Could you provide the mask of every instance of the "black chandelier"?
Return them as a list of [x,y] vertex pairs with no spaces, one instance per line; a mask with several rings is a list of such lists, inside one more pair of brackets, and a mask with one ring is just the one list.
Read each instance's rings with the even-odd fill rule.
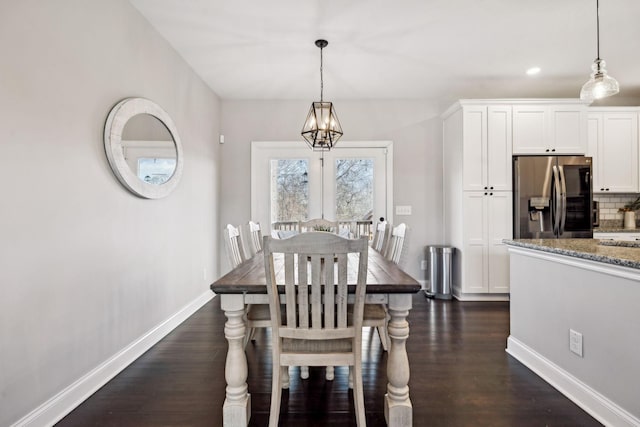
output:
[[323,101],[323,62],[322,49],[329,45],[326,40],[321,39],[315,41],[315,45],[320,48],[320,102],[313,102],[303,126],[301,134],[312,150],[317,151],[329,151],[337,142],[343,134],[341,126],[332,103]]

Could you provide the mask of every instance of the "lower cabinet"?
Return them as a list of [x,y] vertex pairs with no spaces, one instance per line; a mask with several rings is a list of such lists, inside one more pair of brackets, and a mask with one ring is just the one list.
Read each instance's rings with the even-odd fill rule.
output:
[[463,197],[462,234],[461,275],[459,284],[463,293],[508,293],[510,280],[509,273],[509,257],[506,246],[501,242],[505,239],[512,239],[512,191],[499,191],[497,192],[464,192]]

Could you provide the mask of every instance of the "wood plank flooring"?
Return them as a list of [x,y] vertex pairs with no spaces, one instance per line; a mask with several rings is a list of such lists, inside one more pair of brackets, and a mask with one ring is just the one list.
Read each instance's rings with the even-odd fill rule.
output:
[[[414,307],[409,316],[411,332],[407,347],[411,368],[410,391],[413,407],[414,426],[601,426],[598,422],[505,352],[506,341],[509,331],[509,304],[500,302],[469,302],[430,300],[421,293],[414,296]],[[219,298],[215,298],[57,424],[61,427],[83,426],[221,426],[225,390],[224,367],[227,347],[223,331],[225,318],[219,306]],[[289,392],[283,391],[281,426],[355,426],[352,397],[347,387],[347,368],[336,368],[336,380],[329,382],[324,380],[324,368],[311,368],[311,379],[300,380],[297,370],[291,373],[292,382]],[[268,330],[258,330],[255,342],[248,345],[249,385],[252,402],[251,426],[267,426],[270,400],[271,366]],[[363,363],[365,402],[368,426],[384,426],[383,395],[386,389],[386,357],[375,331],[365,331],[365,359]]]

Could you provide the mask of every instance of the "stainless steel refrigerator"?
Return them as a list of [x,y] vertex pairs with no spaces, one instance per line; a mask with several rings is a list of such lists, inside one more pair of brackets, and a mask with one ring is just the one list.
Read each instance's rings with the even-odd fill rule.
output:
[[593,238],[592,214],[592,157],[576,156],[513,156],[513,188],[514,238]]

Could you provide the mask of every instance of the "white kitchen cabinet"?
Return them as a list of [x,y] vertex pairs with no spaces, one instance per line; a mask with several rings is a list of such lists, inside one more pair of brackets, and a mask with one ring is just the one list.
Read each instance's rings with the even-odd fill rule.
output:
[[496,106],[474,105],[472,106],[462,106],[463,138],[462,156],[463,160],[462,170],[465,190],[475,191],[488,190],[511,190],[512,177],[511,107],[503,105]]
[[504,239],[510,239],[512,235],[512,219],[511,214],[512,192],[489,192],[464,192],[463,198],[464,226],[462,233],[464,243],[460,255],[462,277],[459,286],[462,293],[509,293],[509,260],[506,246],[502,243]]
[[597,193],[636,193],[640,190],[639,173],[638,144],[638,110],[615,107],[591,108],[588,114],[588,141],[589,153],[593,158],[594,170],[593,191]]
[[453,265],[453,292],[455,297],[462,300],[508,300],[509,286],[509,265],[507,252],[502,240],[512,238],[512,104],[507,100],[462,100],[450,108],[443,116],[443,154],[444,168],[443,185],[444,219],[444,243],[456,248]]
[[583,155],[587,152],[586,125],[586,105],[577,102],[573,103],[559,104],[538,103],[513,105],[513,155],[558,154],[572,154]]

